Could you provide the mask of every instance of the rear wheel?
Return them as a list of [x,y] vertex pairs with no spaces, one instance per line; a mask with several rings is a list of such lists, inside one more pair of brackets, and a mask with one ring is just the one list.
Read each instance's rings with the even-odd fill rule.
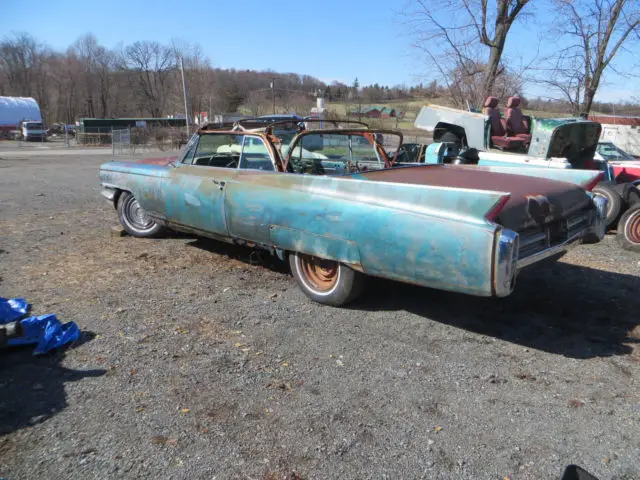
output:
[[131,235],[138,237],[150,237],[158,234],[163,229],[160,225],[150,218],[146,211],[140,205],[133,195],[128,192],[123,192],[118,199],[117,208],[119,219],[124,229]]
[[594,195],[598,195],[607,199],[606,222],[607,228],[611,226],[619,216],[622,206],[622,198],[613,187],[605,184],[598,184],[593,188],[592,192]]
[[620,218],[618,223],[616,236],[619,243],[625,250],[627,250],[640,253],[640,206],[635,206],[635,207],[628,209]]
[[291,270],[299,286],[308,297],[319,303],[335,306],[340,306],[352,301],[362,292],[366,278],[363,274],[352,269],[338,262],[319,258],[314,256],[298,253],[290,253],[289,260]]

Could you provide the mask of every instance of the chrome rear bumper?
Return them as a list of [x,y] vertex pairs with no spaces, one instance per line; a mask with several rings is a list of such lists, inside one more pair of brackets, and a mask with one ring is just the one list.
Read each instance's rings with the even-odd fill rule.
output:
[[581,233],[562,243],[546,249],[521,259],[517,260],[517,268],[518,270],[568,250],[573,247],[581,244],[585,234]]
[[[580,244],[588,237],[590,242],[603,240],[605,234],[606,226],[606,220],[607,200],[599,195],[592,198],[595,208],[587,212],[581,213],[563,221],[562,240],[557,235],[553,244],[548,227],[540,227],[541,232],[524,237],[513,231],[506,229],[500,229],[496,238],[493,273],[493,287],[494,295],[501,297],[509,295],[514,289],[517,275],[520,270],[533,264],[562,253]],[[523,253],[532,251],[531,247],[536,245],[545,247],[520,258]]]

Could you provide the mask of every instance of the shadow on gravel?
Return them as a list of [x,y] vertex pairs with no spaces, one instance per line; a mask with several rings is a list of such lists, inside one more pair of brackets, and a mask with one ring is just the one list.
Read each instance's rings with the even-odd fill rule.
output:
[[[40,356],[32,356],[33,346],[7,348],[0,351],[0,436],[43,422],[56,415],[67,407],[66,395],[64,385],[68,382],[74,382],[89,377],[97,377],[106,374],[105,369],[87,370],[74,370],[63,367],[61,364],[65,356],[65,348],[51,354]],[[83,336],[74,346],[90,341],[94,335],[89,332],[83,332]]]
[[633,344],[640,343],[638,336],[640,328],[636,329],[634,338],[630,332],[640,325],[638,314],[638,276],[618,274],[562,263],[544,266],[534,266],[520,272],[514,294],[502,299],[476,297],[440,291],[381,280],[371,281],[367,294],[350,308],[362,310],[404,310],[435,321],[543,351],[578,359],[631,354]]
[[279,258],[263,250],[254,249],[233,244],[202,238],[197,238],[191,242],[187,242],[187,246],[193,247],[240,261],[249,265],[259,265],[275,272],[282,273],[289,273],[289,269],[287,264],[279,260]]

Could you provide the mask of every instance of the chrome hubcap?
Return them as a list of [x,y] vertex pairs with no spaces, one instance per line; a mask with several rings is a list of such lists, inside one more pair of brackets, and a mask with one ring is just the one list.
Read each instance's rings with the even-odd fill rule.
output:
[[147,230],[153,227],[154,223],[152,219],[148,215],[145,210],[141,207],[135,198],[130,197],[125,206],[124,212],[126,217],[132,225],[134,227],[139,230]]

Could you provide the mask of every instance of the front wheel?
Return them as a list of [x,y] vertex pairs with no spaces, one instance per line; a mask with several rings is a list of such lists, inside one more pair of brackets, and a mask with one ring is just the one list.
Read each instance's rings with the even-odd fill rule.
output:
[[118,199],[117,208],[120,222],[125,230],[132,236],[141,237],[150,237],[158,234],[163,229],[160,225],[151,219],[147,213],[140,205],[133,195],[128,192],[123,192]]
[[366,278],[363,274],[352,269],[341,263],[299,253],[290,253],[289,262],[292,273],[302,291],[310,298],[319,303],[335,306],[344,305],[354,300],[363,290]]
[[622,198],[615,189],[608,185],[604,184],[598,184],[592,189],[592,193],[603,197],[607,199],[606,220],[605,218],[606,226],[611,227],[619,215],[622,207]]
[[617,228],[616,238],[623,249],[640,253],[640,206],[636,206],[629,209],[620,217]]

